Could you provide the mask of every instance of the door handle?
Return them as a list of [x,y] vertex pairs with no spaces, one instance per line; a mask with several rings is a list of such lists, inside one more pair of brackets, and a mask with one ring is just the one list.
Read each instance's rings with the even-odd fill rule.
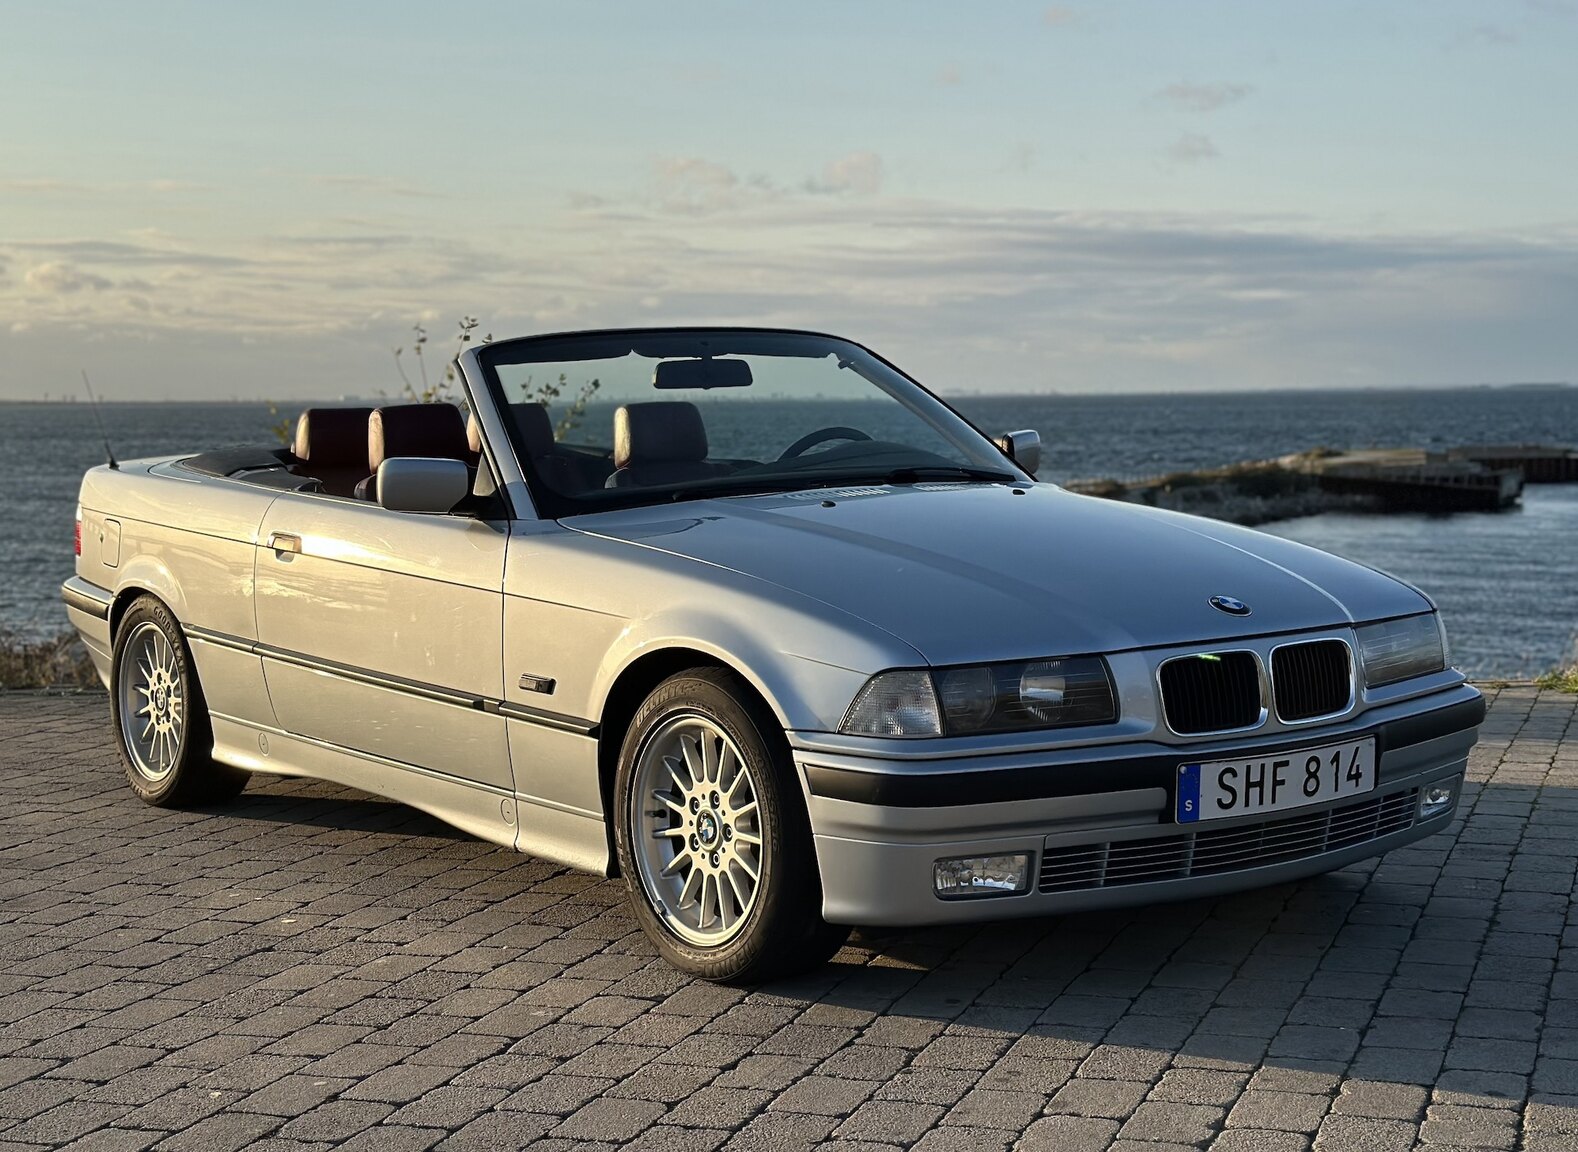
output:
[[270,532],[268,539],[268,547],[272,549],[277,556],[286,553],[301,554],[302,550],[301,538],[297,535],[277,532]]

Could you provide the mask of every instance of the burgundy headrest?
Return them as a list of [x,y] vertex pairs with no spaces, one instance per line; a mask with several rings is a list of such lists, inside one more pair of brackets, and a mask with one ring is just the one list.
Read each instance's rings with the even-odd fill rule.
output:
[[375,473],[385,459],[399,457],[430,457],[466,460],[468,456],[466,425],[459,409],[450,403],[412,404],[381,407],[373,411],[367,425],[366,447],[368,467]]
[[368,424],[372,409],[364,407],[308,408],[298,418],[292,452],[299,460],[323,467],[359,467],[365,465],[368,440]]
[[[508,408],[519,429],[523,445],[528,456],[541,456],[552,451],[555,443],[552,423],[547,408],[539,402],[509,404]],[[473,412],[467,419],[468,446],[473,455],[482,451],[482,431],[476,416]]]
[[619,469],[645,463],[668,462],[695,462],[705,460],[708,450],[706,431],[699,411],[693,403],[680,401],[638,403],[621,406],[615,411],[614,430],[614,464]]
[[547,454],[553,450],[555,443],[553,424],[547,408],[539,403],[519,403],[510,405],[510,411],[519,431],[522,444],[527,454],[534,457]]

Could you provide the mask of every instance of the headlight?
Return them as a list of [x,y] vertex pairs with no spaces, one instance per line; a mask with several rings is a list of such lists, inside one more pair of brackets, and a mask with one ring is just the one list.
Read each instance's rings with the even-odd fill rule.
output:
[[1110,723],[1117,719],[1116,697],[1105,661],[1098,657],[1076,657],[992,665],[980,665],[925,671],[893,671],[874,676],[857,695],[840,729],[845,733],[875,736],[926,737]]
[[1360,655],[1366,686],[1376,687],[1443,670],[1447,666],[1448,656],[1445,634],[1436,612],[1358,627],[1357,631],[1360,647]]

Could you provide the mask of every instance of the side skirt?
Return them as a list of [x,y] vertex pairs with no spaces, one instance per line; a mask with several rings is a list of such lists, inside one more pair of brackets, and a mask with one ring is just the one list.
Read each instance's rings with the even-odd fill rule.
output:
[[273,727],[261,726],[219,714],[211,714],[216,761],[249,771],[312,778],[340,784],[412,806],[480,839],[510,848],[516,847],[516,804],[513,796],[506,791],[294,735]]
[[606,875],[609,864],[605,826],[600,816],[539,798],[518,794],[408,764],[287,733],[279,729],[216,713],[210,715],[215,739],[214,760],[249,771],[325,780],[412,806],[478,838],[578,870]]

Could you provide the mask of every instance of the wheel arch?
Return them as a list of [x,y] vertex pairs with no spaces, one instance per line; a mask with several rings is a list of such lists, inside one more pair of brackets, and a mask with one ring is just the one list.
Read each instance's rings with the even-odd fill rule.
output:
[[694,668],[720,669],[734,675],[743,690],[748,692],[781,723],[776,730],[764,735],[787,743],[780,711],[752,677],[721,654],[681,643],[645,652],[622,668],[609,688],[599,717],[597,757],[600,793],[603,805],[605,832],[608,839],[608,874],[615,877],[619,872],[615,836],[615,807],[613,793],[620,752],[630,725],[642,703],[658,686],[671,677]]
[[186,604],[179,585],[166,566],[150,557],[138,556],[128,563],[123,576],[116,589],[110,608],[109,619],[110,640],[112,647],[125,613],[133,602],[142,595],[153,595],[172,613],[178,623],[184,622]]

